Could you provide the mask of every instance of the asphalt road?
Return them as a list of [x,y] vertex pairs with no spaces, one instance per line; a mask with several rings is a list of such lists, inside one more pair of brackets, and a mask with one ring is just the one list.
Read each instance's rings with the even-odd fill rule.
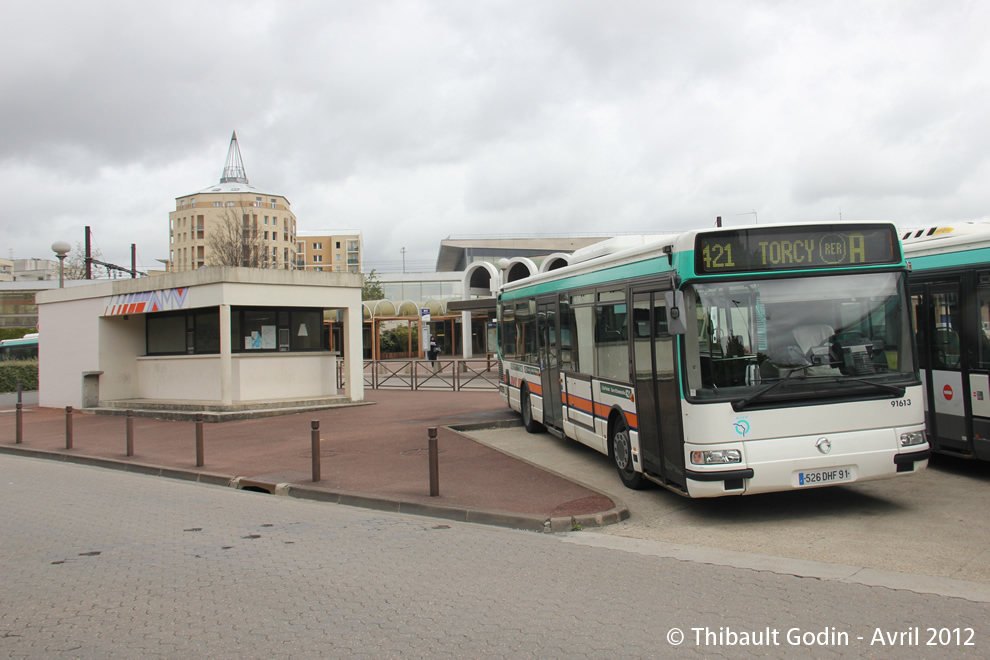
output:
[[990,655],[990,603],[824,579],[812,580],[774,573],[677,560],[638,550],[593,546],[579,541],[607,537],[584,533],[552,535],[410,517],[29,458],[0,456],[0,571],[0,656],[15,658],[114,658],[155,657],[267,658],[494,657],[528,658],[695,657],[785,657],[970,658]]
[[[671,544],[665,551],[657,546],[651,552],[666,552],[672,556],[698,556],[702,547],[708,560],[726,564],[778,568],[799,574],[818,575],[834,570],[847,575],[857,568],[861,579],[878,580],[878,571],[960,581],[955,587],[965,590],[970,582],[990,586],[990,481],[990,464],[935,457],[927,470],[893,479],[799,491],[751,496],[690,500],[658,487],[638,492],[623,488],[609,458],[576,442],[544,434],[528,434],[521,428],[471,432],[473,438],[600,491],[627,505],[632,515],[622,523],[584,532],[598,536],[613,536]],[[942,581],[942,587],[952,588],[952,582]],[[780,559],[796,560],[785,565]]]

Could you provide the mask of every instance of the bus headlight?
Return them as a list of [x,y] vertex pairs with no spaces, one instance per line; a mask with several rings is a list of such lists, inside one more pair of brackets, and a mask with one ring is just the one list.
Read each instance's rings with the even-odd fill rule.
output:
[[926,435],[924,431],[918,431],[914,432],[902,433],[900,437],[900,446],[903,447],[913,446],[923,444],[926,442]]
[[722,464],[741,463],[741,451],[734,449],[726,449],[724,450],[692,451],[690,455],[692,463],[699,465]]

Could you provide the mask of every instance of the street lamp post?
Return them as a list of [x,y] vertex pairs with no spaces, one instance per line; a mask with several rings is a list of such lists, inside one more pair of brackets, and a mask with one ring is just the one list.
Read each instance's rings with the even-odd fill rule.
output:
[[63,288],[64,284],[64,260],[66,256],[71,250],[71,245],[64,241],[58,241],[52,244],[51,248],[56,254],[59,260],[59,288]]
[[407,251],[406,247],[401,247],[400,251],[402,255],[402,265],[403,273],[407,272],[406,271],[405,266],[405,255]]

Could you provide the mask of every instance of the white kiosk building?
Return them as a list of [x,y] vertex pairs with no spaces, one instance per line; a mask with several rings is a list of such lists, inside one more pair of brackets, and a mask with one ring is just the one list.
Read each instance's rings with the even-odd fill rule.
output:
[[[229,413],[327,405],[363,401],[361,274],[223,267],[215,267],[149,278],[116,280],[40,292],[37,297],[40,334],[39,404],[46,407],[121,408]],[[338,353],[328,350],[325,312],[341,310],[344,357],[343,388],[338,390]]]

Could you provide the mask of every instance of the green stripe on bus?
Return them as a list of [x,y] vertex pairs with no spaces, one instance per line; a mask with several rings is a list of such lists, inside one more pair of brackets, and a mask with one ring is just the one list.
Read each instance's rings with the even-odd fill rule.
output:
[[965,251],[910,257],[908,259],[912,266],[912,270],[929,270],[976,265],[983,264],[990,260],[990,248],[981,248]]
[[543,282],[501,294],[503,300],[512,300],[578,288],[607,284],[614,281],[619,282],[631,278],[647,276],[671,271],[671,267],[667,263],[667,258],[665,256],[658,258],[653,258],[638,262],[618,266],[599,271],[577,275],[558,280]]

